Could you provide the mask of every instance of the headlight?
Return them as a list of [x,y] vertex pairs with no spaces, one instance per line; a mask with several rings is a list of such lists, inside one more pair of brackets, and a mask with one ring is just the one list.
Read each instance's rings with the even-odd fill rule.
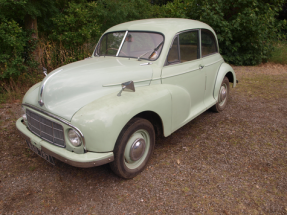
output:
[[25,120],[23,121],[27,121],[27,117],[26,112],[24,107],[22,107],[21,112],[22,118]]
[[81,145],[82,144],[81,141],[80,135],[73,129],[69,129],[68,134],[69,140],[72,144],[72,145],[76,146],[76,147]]

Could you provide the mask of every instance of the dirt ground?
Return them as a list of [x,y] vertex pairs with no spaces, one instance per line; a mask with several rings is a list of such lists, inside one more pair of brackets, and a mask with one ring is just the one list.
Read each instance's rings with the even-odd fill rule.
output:
[[287,66],[266,64],[261,66],[251,67],[234,67],[239,80],[238,86],[232,89],[227,109],[221,113],[215,113],[207,111],[168,137],[158,139],[153,156],[146,170],[135,178],[130,180],[121,179],[113,174],[108,165],[87,169],[76,168],[57,161],[55,168],[29,150],[15,128],[15,121],[20,115],[20,103],[6,104],[0,105],[0,148],[0,214],[226,214],[287,214]]

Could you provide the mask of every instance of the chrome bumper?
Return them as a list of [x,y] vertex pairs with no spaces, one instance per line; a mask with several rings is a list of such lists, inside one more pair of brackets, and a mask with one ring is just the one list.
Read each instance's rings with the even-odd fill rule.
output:
[[26,126],[23,122],[23,118],[19,118],[16,123],[16,126],[21,136],[28,141],[29,141],[34,145],[44,152],[59,160],[72,166],[84,168],[94,167],[95,166],[99,166],[113,161],[114,160],[114,156],[113,152],[100,153],[88,152],[87,152],[83,154],[77,154],[69,151],[64,148],[61,148],[51,144],[41,139],[37,136],[28,130]]

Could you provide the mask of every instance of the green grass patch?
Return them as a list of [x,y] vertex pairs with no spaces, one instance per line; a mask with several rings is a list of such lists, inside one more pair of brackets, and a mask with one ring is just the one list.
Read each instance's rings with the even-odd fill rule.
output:
[[41,73],[36,72],[32,73],[26,73],[21,75],[17,78],[13,79],[13,78],[8,79],[10,80],[3,80],[0,85],[0,104],[7,103],[9,103],[20,102],[25,94],[29,88],[38,82],[42,81],[44,77],[45,76]]
[[252,98],[259,97],[269,100],[277,100],[280,98],[286,98],[287,96],[287,92],[286,88],[287,84],[287,75],[283,74],[271,76],[267,74],[252,74],[252,73],[240,77],[240,85],[235,89],[246,95],[249,97],[254,97]]
[[269,62],[277,63],[279,64],[286,65],[287,63],[287,41],[279,41],[275,43],[274,44],[274,49],[269,60]]

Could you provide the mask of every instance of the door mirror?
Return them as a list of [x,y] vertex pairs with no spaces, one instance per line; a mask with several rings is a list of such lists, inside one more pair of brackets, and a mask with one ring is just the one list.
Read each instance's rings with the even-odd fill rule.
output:
[[122,87],[121,91],[117,94],[117,96],[121,96],[122,91],[136,92],[135,91],[134,83],[133,81],[130,81],[122,83]]

